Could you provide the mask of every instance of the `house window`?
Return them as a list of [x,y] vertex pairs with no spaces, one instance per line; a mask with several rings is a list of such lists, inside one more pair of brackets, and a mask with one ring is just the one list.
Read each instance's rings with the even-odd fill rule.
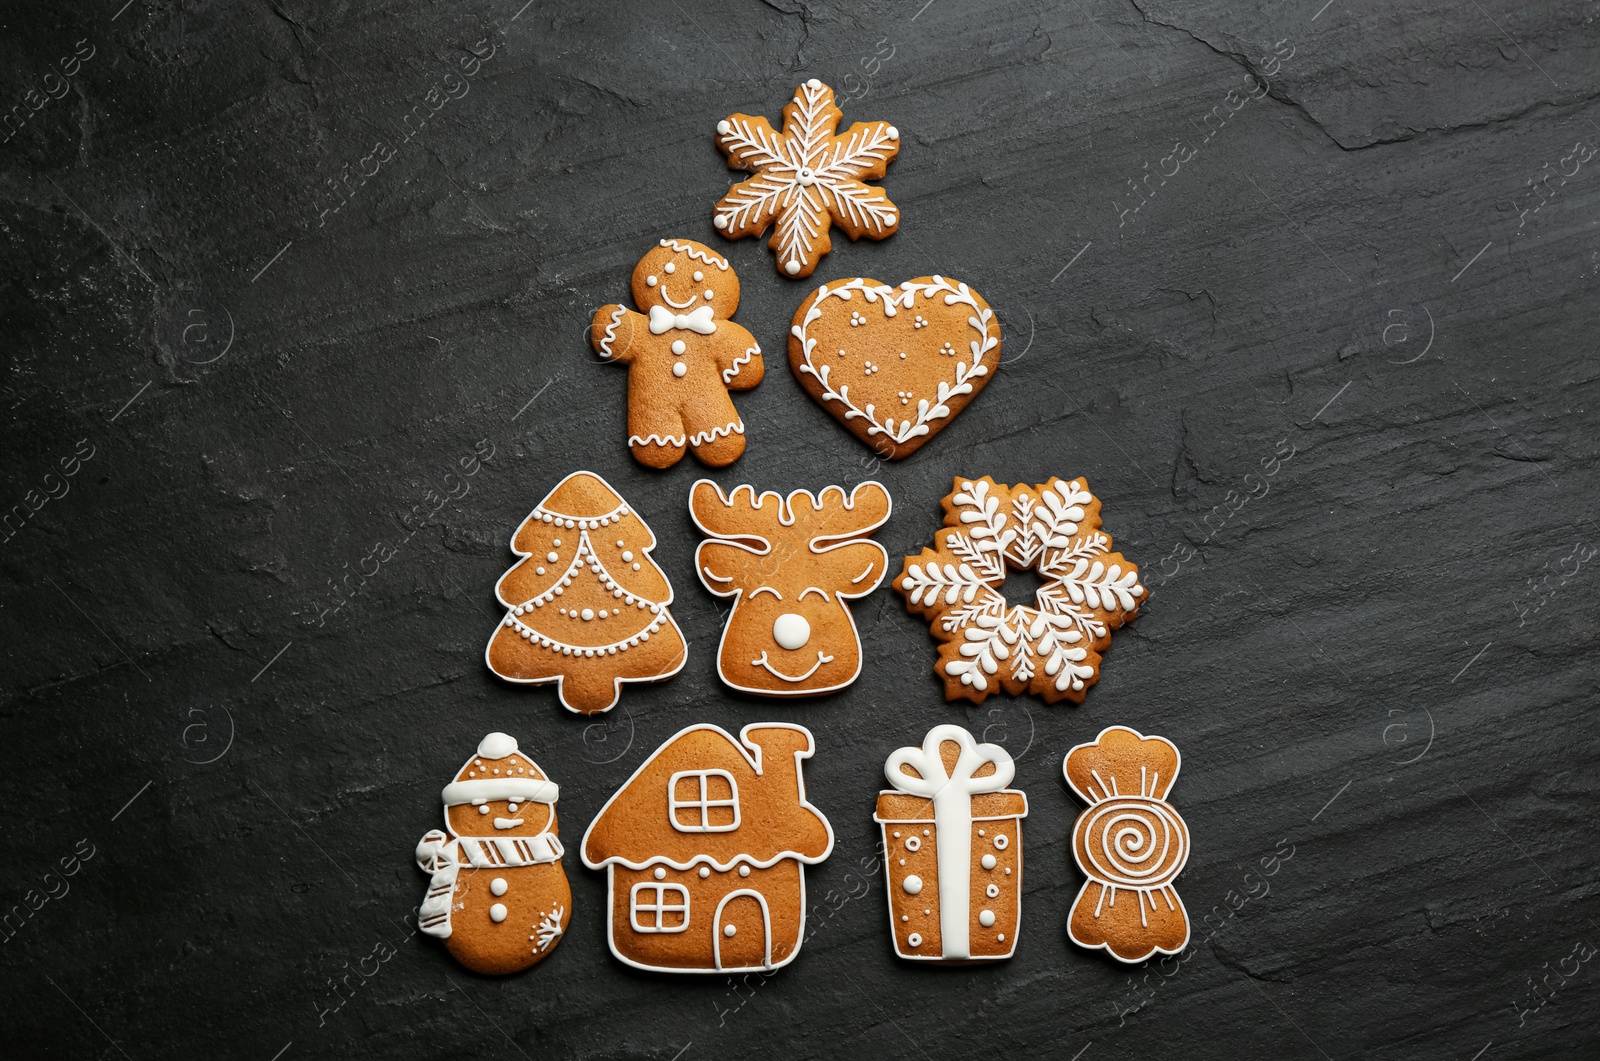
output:
[[681,771],[673,774],[669,781],[669,818],[674,828],[681,832],[698,833],[726,832],[736,830],[740,823],[737,787],[732,775],[723,769],[697,771]]
[[681,885],[647,882],[634,884],[630,897],[630,916],[633,929],[641,933],[680,933],[687,929],[689,920],[688,905],[689,899],[687,889]]

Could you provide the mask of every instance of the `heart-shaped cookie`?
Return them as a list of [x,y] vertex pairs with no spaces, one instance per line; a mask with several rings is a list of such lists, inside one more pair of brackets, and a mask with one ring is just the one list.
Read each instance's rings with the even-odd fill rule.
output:
[[998,368],[1001,348],[998,320],[984,299],[964,283],[935,275],[906,281],[897,288],[866,278],[851,278],[824,285],[802,304],[793,319],[788,355],[795,376],[812,397],[881,456],[897,459],[908,456],[950,423],[988,383]]

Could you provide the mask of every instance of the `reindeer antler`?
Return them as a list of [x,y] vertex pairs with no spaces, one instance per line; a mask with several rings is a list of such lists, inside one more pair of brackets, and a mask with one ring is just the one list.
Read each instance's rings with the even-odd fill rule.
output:
[[791,508],[802,500],[809,502],[813,510],[823,514],[813,525],[820,531],[811,535],[811,542],[818,544],[865,536],[887,521],[892,511],[892,502],[886,488],[876,481],[866,481],[858,485],[848,497],[840,486],[825,487],[816,499],[804,491],[796,491],[789,496]]
[[691,517],[702,532],[710,537],[741,542],[756,547],[757,543],[770,546],[782,531],[784,505],[780,495],[770,491],[758,495],[751,485],[736,486],[731,494],[724,494],[717,484],[707,479],[696,481],[691,490],[689,505]]

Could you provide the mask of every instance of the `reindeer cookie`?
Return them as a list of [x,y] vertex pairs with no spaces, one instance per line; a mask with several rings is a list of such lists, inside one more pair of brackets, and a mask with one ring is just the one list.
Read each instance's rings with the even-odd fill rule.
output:
[[719,645],[718,674],[726,685],[741,691],[772,696],[803,696],[832,692],[850,685],[861,671],[862,648],[847,601],[871,593],[884,577],[888,557],[882,545],[866,538],[889,518],[892,502],[886,489],[874,480],[859,484],[850,495],[840,486],[825,487],[818,497],[798,489],[785,498],[769,490],[758,495],[752,486],[740,485],[728,496],[712,481],[701,479],[691,488],[690,515],[708,537],[696,550],[696,570],[709,592],[734,601]]
[[727,391],[751,389],[762,381],[764,369],[760,348],[751,333],[729,319],[738,307],[741,285],[727,260],[694,241],[664,239],[638,262],[632,277],[632,296],[641,313],[613,303],[596,310],[590,329],[591,343],[602,358],[629,365],[629,445],[637,461],[654,468],[671,467],[690,449],[706,464],[720,467],[734,462],[745,450],[744,426]]

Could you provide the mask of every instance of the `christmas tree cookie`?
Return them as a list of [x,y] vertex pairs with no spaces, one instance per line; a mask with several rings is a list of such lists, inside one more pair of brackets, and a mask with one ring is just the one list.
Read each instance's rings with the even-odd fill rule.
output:
[[520,525],[510,546],[522,559],[500,578],[495,593],[508,610],[485,650],[489,669],[508,681],[530,684],[556,682],[559,699],[568,710],[586,714],[607,711],[618,703],[623,682],[658,681],[678,673],[686,659],[687,643],[668,610],[674,594],[666,577],[649,556],[656,539],[646,524],[605,480],[589,471],[578,471],[559,482]]

